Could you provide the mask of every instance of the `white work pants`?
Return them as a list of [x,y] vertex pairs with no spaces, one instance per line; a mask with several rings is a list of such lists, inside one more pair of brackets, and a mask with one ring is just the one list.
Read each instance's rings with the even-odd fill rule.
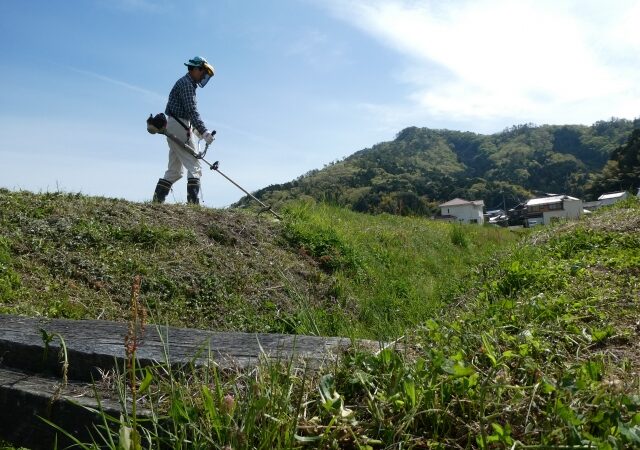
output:
[[[188,178],[200,178],[202,173],[200,163],[198,159],[186,151],[178,144],[167,138],[169,147],[168,166],[163,178],[172,183],[174,183],[183,176],[183,166],[187,171]],[[168,117],[167,127],[167,131],[177,137],[180,141],[185,142],[197,153],[195,139],[193,131],[189,134],[191,139],[187,140],[187,132],[183,126],[176,120],[172,117]],[[190,121],[185,119],[180,119],[186,126],[190,126]]]

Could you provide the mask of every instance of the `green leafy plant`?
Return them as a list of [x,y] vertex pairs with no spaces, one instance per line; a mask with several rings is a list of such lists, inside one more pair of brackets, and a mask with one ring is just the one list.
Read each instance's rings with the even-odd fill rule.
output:
[[467,248],[469,244],[468,239],[465,233],[463,225],[454,224],[451,228],[450,235],[451,242],[455,245],[461,248]]

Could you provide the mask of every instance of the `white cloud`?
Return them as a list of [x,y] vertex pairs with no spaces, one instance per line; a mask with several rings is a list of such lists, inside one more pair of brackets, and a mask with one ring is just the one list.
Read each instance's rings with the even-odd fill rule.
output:
[[526,1],[488,0],[440,2],[397,0],[337,0],[326,3],[336,15],[406,56],[406,66],[398,75],[399,81],[410,84],[412,90],[406,114],[469,121],[492,121],[552,123],[588,123],[613,116],[632,118],[637,115],[640,102],[640,61],[637,57],[640,41],[637,25],[640,21],[640,5],[631,1]]

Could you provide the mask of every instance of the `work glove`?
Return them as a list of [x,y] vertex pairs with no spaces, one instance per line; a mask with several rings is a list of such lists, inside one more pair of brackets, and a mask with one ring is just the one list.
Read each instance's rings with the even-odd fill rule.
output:
[[214,139],[212,134],[208,131],[206,131],[202,136],[203,139],[205,140],[206,144],[210,144],[212,143]]

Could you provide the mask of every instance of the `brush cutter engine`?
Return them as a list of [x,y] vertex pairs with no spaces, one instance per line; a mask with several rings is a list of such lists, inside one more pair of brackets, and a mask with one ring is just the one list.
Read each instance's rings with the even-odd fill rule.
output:
[[[204,151],[200,152],[192,148],[189,144],[189,138],[184,142],[180,142],[177,137],[168,132],[167,127],[167,116],[163,113],[157,113],[155,116],[151,113],[147,119],[147,131],[151,134],[161,134],[166,136],[171,140],[175,142],[197,158],[201,159],[205,156],[210,144],[206,144]],[[216,133],[215,129],[210,131],[212,137],[215,137]]]
[[147,121],[147,131],[151,134],[158,134],[156,133],[164,134],[166,131],[167,119],[164,113],[160,113],[153,116],[151,113]]

